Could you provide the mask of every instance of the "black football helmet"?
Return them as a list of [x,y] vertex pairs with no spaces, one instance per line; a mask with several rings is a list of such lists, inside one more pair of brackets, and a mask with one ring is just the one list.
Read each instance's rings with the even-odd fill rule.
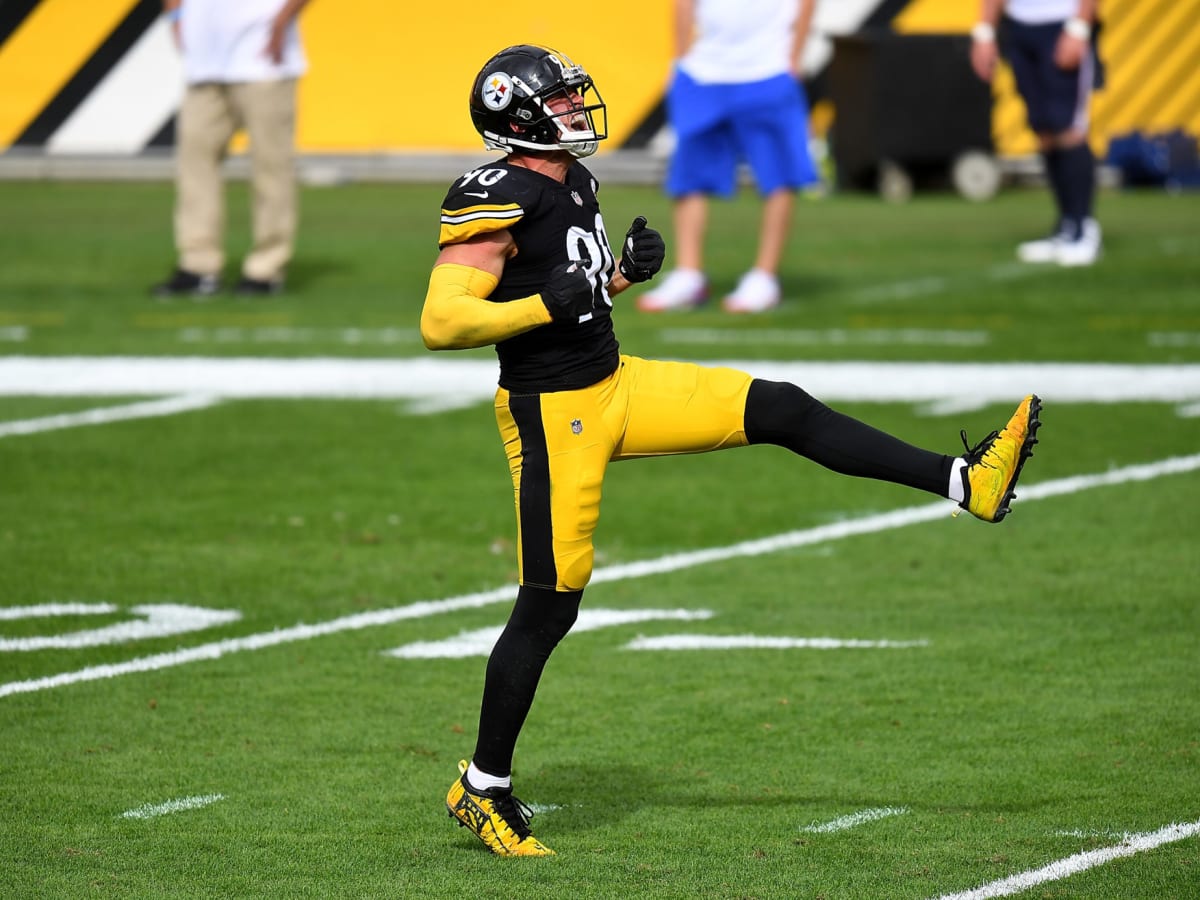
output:
[[[482,137],[487,148],[511,152],[517,148],[537,151],[564,150],[576,157],[589,156],[596,151],[599,141],[607,137],[606,107],[588,72],[562,54],[549,48],[532,45],[516,45],[500,51],[487,62],[476,77],[472,90],[470,107],[473,124]],[[553,112],[549,103],[558,98],[574,99],[574,108]]]

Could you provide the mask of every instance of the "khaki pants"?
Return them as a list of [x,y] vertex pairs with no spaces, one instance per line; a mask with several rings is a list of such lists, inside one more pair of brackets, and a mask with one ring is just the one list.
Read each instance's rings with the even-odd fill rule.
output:
[[189,84],[178,116],[175,227],[175,239],[180,268],[199,274],[220,274],[225,262],[223,240],[225,209],[221,165],[233,134],[241,127],[247,131],[250,143],[253,196],[253,245],[242,266],[243,276],[258,280],[281,279],[292,254],[297,222],[294,149],[296,78],[267,82]]

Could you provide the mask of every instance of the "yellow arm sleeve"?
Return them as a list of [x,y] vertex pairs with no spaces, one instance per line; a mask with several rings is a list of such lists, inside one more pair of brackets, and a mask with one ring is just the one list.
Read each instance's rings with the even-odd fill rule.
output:
[[486,300],[498,283],[498,277],[471,266],[445,263],[433,267],[419,325],[425,346],[431,350],[465,349],[490,345],[551,322],[551,317],[539,294],[502,303]]

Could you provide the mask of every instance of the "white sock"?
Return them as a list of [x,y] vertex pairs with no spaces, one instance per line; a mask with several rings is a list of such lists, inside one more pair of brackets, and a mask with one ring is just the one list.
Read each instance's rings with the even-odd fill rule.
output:
[[962,503],[965,499],[965,493],[962,472],[966,465],[966,460],[961,457],[954,459],[949,479],[948,494],[949,499]]
[[494,787],[511,788],[511,776],[495,776],[482,772],[472,761],[469,765],[466,775],[468,783],[477,790],[484,791]]

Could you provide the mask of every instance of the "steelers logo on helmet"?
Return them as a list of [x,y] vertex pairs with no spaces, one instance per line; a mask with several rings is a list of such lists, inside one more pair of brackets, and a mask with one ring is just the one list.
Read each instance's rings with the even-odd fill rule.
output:
[[470,106],[472,123],[483,138],[485,147],[512,153],[522,151],[542,152],[563,150],[578,158],[593,154],[607,135],[606,107],[587,71],[556,51],[536,45],[515,45],[498,52],[479,70],[472,88]]
[[495,72],[487,76],[482,87],[482,98],[485,105],[490,109],[498,111],[507,108],[513,99],[513,83],[509,75],[503,72]]

